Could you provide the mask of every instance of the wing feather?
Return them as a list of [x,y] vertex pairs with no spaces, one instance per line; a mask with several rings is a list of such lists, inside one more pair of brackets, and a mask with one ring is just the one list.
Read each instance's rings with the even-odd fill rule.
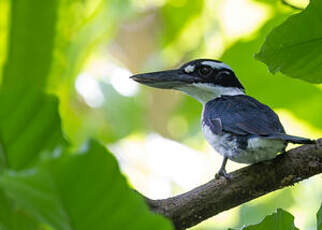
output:
[[253,98],[245,95],[240,95],[236,96],[223,96],[215,99],[207,103],[203,115],[203,120],[216,135],[221,130],[239,135],[248,135],[250,134],[260,136],[267,136],[278,133],[285,133],[284,129],[280,122],[278,117],[273,110],[272,110],[267,106],[259,102]]

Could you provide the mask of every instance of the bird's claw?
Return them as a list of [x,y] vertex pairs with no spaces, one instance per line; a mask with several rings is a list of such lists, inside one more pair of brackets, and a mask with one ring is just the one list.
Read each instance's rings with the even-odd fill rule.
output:
[[231,175],[226,172],[226,170],[219,170],[217,174],[215,175],[215,179],[219,179],[221,176],[228,180],[229,181],[231,181],[232,178]]

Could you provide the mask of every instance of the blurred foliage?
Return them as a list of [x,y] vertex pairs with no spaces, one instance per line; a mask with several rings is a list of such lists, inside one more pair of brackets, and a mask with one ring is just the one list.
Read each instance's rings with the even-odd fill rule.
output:
[[282,207],[286,209],[290,208],[292,205],[296,200],[296,199],[292,193],[291,189],[287,188],[282,191],[278,193],[274,193],[272,194],[270,199],[264,200],[265,201],[254,203],[256,202],[251,202],[242,206],[240,212],[242,213],[240,217],[239,223],[239,227],[246,223],[249,224],[256,223],[262,219],[263,217],[258,215],[258,213],[266,213],[264,214],[270,213],[274,210],[276,209],[276,205],[278,205],[278,207]]
[[[290,76],[315,83],[322,83],[322,78],[321,74],[322,70],[322,33],[320,29],[322,26],[321,16],[322,8],[322,2],[318,0],[312,0],[307,8],[302,12],[289,18],[282,24],[274,29],[268,36],[260,52],[255,56],[260,60],[267,64],[269,67],[270,71],[274,73],[278,71]],[[307,25],[310,25],[310,29],[308,29]]]
[[321,206],[317,214],[317,230],[321,230],[322,228],[322,203]]
[[11,229],[16,230],[29,230],[40,229],[40,224],[28,214],[23,212],[12,205],[12,201],[8,199],[4,193],[0,188],[0,229],[7,230]]
[[[42,151],[49,150],[53,150],[57,145],[65,143],[60,125],[60,118],[57,111],[57,99],[43,93],[43,88],[46,83],[52,61],[52,54],[56,22],[56,16],[58,5],[58,1],[51,1],[50,5],[40,0],[31,5],[25,1],[18,1],[12,5],[11,16],[10,44],[8,51],[7,61],[4,67],[1,92],[0,97],[0,118],[1,140],[6,156],[1,164],[9,168],[18,169],[29,166],[36,161],[38,156]],[[35,140],[42,143],[41,147],[34,144]]]
[[19,0],[11,3],[9,43],[6,62],[3,72],[0,100],[1,109],[0,118],[1,143],[0,200],[0,229],[47,229],[51,227],[57,229],[115,229],[121,226],[124,229],[149,229],[153,228],[164,229],[172,229],[171,224],[162,217],[150,212],[141,197],[129,188],[125,180],[121,175],[114,157],[102,146],[95,142],[91,142],[87,150],[76,154],[70,154],[68,150],[62,133],[56,97],[48,95],[44,91],[47,79],[50,74],[50,68],[54,62],[53,57],[58,7],[58,1],[50,1],[51,5],[43,1],[35,1],[31,3],[23,0]]
[[51,226],[55,229],[97,229],[147,229],[172,229],[171,224],[160,216],[150,212],[141,198],[135,191],[130,191],[124,179],[120,174],[116,160],[108,153],[104,147],[97,143],[92,141],[86,150],[79,154],[64,156],[55,159],[51,159],[42,163],[37,167],[31,170],[17,172],[11,171],[6,172],[2,177],[1,184],[9,197],[16,201],[17,206],[37,219]]
[[[282,209],[277,209],[276,212],[271,215],[266,216],[259,224],[251,225],[242,227],[241,230],[268,230],[272,229],[277,230],[298,230],[298,229],[294,224],[294,218],[291,214],[286,211]],[[322,204],[316,216],[317,218],[317,230],[321,230],[320,229],[322,225],[321,222],[322,214]]]
[[163,6],[161,10],[163,22],[164,32],[161,38],[163,42],[162,46],[166,46],[172,41],[184,30],[185,26],[189,23],[196,17],[200,16],[202,9],[204,5],[204,1],[197,1],[177,0],[169,1]]
[[103,134],[101,135],[106,135],[106,141],[113,142],[120,139],[125,137],[135,130],[144,130],[144,119],[142,116],[144,113],[142,104],[137,102],[135,98],[123,97],[109,84],[100,83],[102,87],[105,97],[109,99],[109,103],[103,106],[103,117],[107,122],[109,133]]
[[60,0],[57,23],[56,46],[54,52],[55,58],[52,69],[52,85],[57,79],[69,82],[68,86],[73,87],[74,79],[81,69],[91,52],[99,42],[110,38],[115,31],[120,22],[131,14],[131,5],[129,0],[124,0],[120,1],[114,0],[105,1],[97,0],[77,0],[73,1],[65,0]]
[[[171,68],[193,58],[219,58],[231,66],[246,87],[248,93],[274,108],[281,108],[292,114],[305,124],[309,124],[321,133],[322,127],[322,87],[286,77],[280,73],[273,75],[268,72],[266,66],[253,57],[259,50],[267,58],[267,45],[286,44],[293,39],[301,39],[307,35],[313,36],[312,31],[319,33],[319,19],[308,24],[305,17],[301,35],[289,35],[298,32],[286,25],[289,21],[284,20],[296,11],[276,0],[243,1],[249,5],[259,4],[266,9],[266,15],[252,32],[230,39],[224,21],[236,17],[228,11],[228,16],[223,14],[224,5],[230,0],[215,1],[159,0],[56,0],[50,1],[0,0],[0,65],[1,70],[0,113],[0,229],[86,229],[90,228],[101,229],[172,229],[167,220],[148,211],[140,197],[130,189],[121,175],[114,157],[102,146],[93,140],[82,150],[75,150],[82,147],[88,138],[94,138],[109,145],[117,146],[120,140],[138,134],[143,137],[150,132],[157,132],[166,137],[185,143],[201,150],[204,142],[200,132],[200,114],[203,107],[193,99],[177,93],[143,88],[136,94],[122,94],[118,87],[128,84],[127,79],[119,70],[135,72]],[[286,189],[258,202],[241,206],[236,226],[257,222],[277,207],[292,208],[297,201],[291,189]],[[306,67],[298,70],[292,68],[280,71],[291,76],[312,77],[311,81],[319,82],[321,71],[318,57],[308,65],[309,60],[299,58],[287,50],[287,55],[279,57],[295,58],[297,62],[289,62],[298,68],[302,66],[296,63],[305,61]],[[91,89],[90,94],[101,93],[104,102],[96,107],[88,103],[86,94],[75,86],[83,73],[90,76],[91,82],[85,82],[85,89]],[[291,17],[292,21],[309,13],[313,8],[322,13],[320,8],[312,6],[303,13]],[[306,55],[319,55],[318,48],[310,48]],[[269,57],[270,61],[284,61],[275,57],[273,52]],[[235,22],[238,26],[249,15],[245,15]],[[321,210],[318,215],[318,225],[321,229]],[[316,67],[312,76],[305,73],[312,71],[312,66]],[[243,14],[243,8],[236,11]],[[290,216],[279,210],[286,217]],[[274,218],[275,213],[267,219]],[[319,4],[314,0],[311,4]]]
[[263,221],[258,224],[245,227],[241,228],[244,230],[268,230],[273,228],[275,230],[297,230],[299,229],[295,227],[294,222],[294,217],[289,213],[281,209],[277,209],[275,213],[271,215],[265,217]]

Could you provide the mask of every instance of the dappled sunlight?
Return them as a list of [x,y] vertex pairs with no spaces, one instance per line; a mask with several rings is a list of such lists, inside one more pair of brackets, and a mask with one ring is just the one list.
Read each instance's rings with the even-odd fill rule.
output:
[[[0,16],[0,35],[1,33],[0,40],[0,69],[1,69],[4,63],[6,56],[7,48],[6,50],[7,45],[8,27],[9,27],[8,23],[10,14],[10,1],[8,0],[3,0],[5,1],[0,1],[0,7],[1,11]],[[1,72],[0,70],[0,84],[1,82],[2,70]]]
[[182,57],[182,52],[184,52],[184,50],[193,50],[198,44],[203,37],[203,30],[204,28],[202,24],[202,18],[200,17],[201,18],[196,18],[188,23],[187,24],[182,30],[176,39],[171,43],[166,46],[161,52],[162,57],[168,66],[169,65],[179,62]]
[[98,82],[97,81],[91,74],[85,72],[80,74],[77,78],[75,82],[75,86],[78,93],[82,96],[86,103],[88,105],[95,108],[96,107],[101,107],[104,102],[104,96]]
[[137,93],[139,88],[137,84],[130,79],[128,78],[133,74],[126,69],[118,67],[111,68],[112,70],[112,72],[110,76],[110,81],[115,90],[123,96],[128,96],[126,97],[133,96]]
[[301,120],[297,118],[290,112],[284,109],[279,109],[275,110],[279,116],[280,120],[283,125],[285,129],[286,133],[297,136],[304,136],[309,138],[314,139],[318,138],[322,136],[322,131],[311,125],[305,121]]
[[310,0],[287,0],[287,2],[295,6],[300,8],[304,8],[308,5]]
[[222,29],[225,35],[229,39],[235,39],[241,36],[249,35],[259,27],[268,17],[269,12],[268,8],[261,4],[248,0],[225,0],[227,1],[222,1],[219,12],[220,12],[220,21],[222,25]]
[[190,228],[192,230],[192,229],[196,230],[201,229],[209,229],[214,230],[219,229],[219,230],[228,228],[227,227],[227,226],[234,227],[232,226],[237,226],[239,221],[239,206],[228,211],[225,211],[213,217],[212,217],[206,221],[194,227]]
[[322,84],[318,84],[315,86],[322,90]]
[[181,138],[181,137],[185,136],[188,131],[188,127],[189,125],[185,117],[183,116],[175,116],[171,117],[167,125],[167,128],[171,136],[172,136],[177,139],[177,138]]
[[115,90],[121,95],[126,97],[133,96],[137,93],[139,88],[137,83],[129,78],[132,74],[128,69],[119,65],[108,58],[93,58],[88,64],[84,71],[89,72],[98,80],[112,85]]
[[320,200],[322,196],[322,175],[317,175],[307,180],[306,180],[296,185],[296,189],[292,190],[293,195],[296,199],[296,205],[294,205],[290,208],[290,212],[292,212],[296,218],[295,219],[295,224],[301,229],[316,229],[315,222],[315,216],[316,212],[321,204]]
[[[165,198],[188,190],[208,181],[215,175],[216,169],[214,166],[216,165],[213,155],[198,152],[177,142],[162,137],[156,134],[150,134],[144,138],[140,138],[130,137],[119,142],[112,146],[108,146],[116,155],[120,162],[122,168],[134,187],[151,198]],[[138,180],[130,171],[136,171],[146,176],[142,182]],[[153,185],[160,189],[150,189],[154,186],[149,185],[153,180]],[[166,188],[171,185],[175,186],[170,189]],[[176,187],[177,191],[172,190]],[[157,181],[161,182],[158,185]],[[166,191],[166,193],[159,192]],[[154,176],[155,180],[152,179]],[[160,187],[165,186],[165,188]]]
[[143,12],[152,8],[156,7],[160,7],[165,4],[165,2],[168,0],[132,0],[133,3],[135,8],[139,11],[141,11]]

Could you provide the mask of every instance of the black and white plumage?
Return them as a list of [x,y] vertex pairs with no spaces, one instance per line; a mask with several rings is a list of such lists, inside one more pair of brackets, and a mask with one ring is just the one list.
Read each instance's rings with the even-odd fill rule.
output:
[[245,163],[249,164],[274,158],[277,154],[284,151],[287,143],[309,144],[315,142],[310,139],[287,135],[276,113],[266,105],[249,96],[245,95],[244,88],[232,70],[229,66],[219,61],[208,59],[198,59],[187,63],[177,69],[150,73],[140,74],[131,77],[136,81],[156,88],[173,89],[179,90],[195,98],[203,104],[203,109],[201,121],[203,133],[206,139],[213,148],[224,157],[223,162],[218,174],[229,177],[225,170],[225,166],[228,159],[241,163]]
[[240,163],[255,163],[259,161],[271,159],[275,157],[277,152],[283,151],[286,146],[286,142],[281,139],[282,135],[287,138],[283,128],[277,116],[269,107],[246,95],[238,95],[234,96],[222,96],[210,101],[206,103],[202,117],[202,126],[204,135],[210,144],[220,153],[225,157]]

